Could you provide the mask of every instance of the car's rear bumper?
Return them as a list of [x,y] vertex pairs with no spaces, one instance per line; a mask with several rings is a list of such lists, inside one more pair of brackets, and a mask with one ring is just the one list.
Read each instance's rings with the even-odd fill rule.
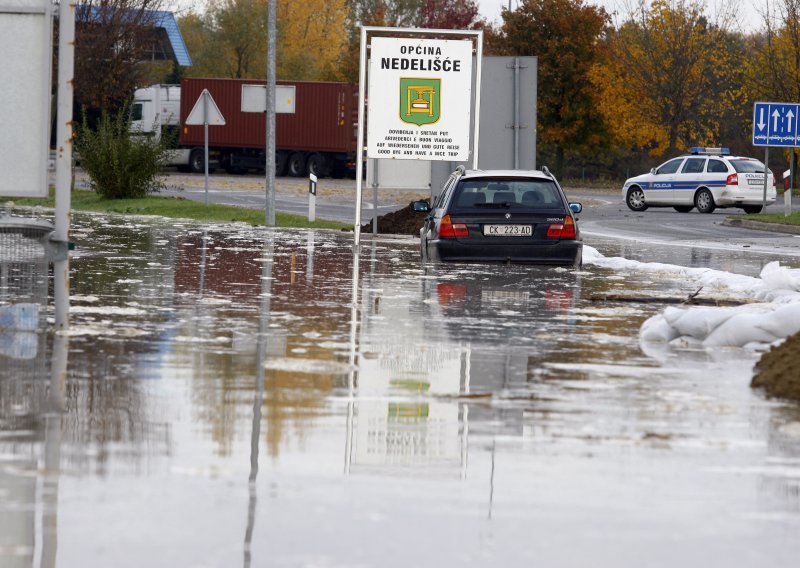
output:
[[[724,207],[748,205],[761,205],[764,199],[763,190],[753,191],[731,190],[725,189],[714,193],[715,204],[720,207]],[[770,187],[767,191],[766,200],[767,206],[776,202],[776,191]]]
[[428,242],[428,257],[433,260],[461,262],[506,262],[560,266],[577,266],[581,265],[583,243],[579,240],[564,240],[551,243],[493,245],[489,244],[463,244],[451,239],[441,239]]

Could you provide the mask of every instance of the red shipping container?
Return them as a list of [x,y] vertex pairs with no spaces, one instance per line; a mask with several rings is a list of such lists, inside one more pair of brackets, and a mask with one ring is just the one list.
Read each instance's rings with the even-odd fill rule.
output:
[[[278,85],[295,85],[295,114],[282,113],[276,114],[276,149],[288,151],[354,153],[356,149],[358,92],[357,86],[345,83],[277,81]],[[241,112],[242,85],[265,85],[264,81],[237,79],[218,79],[190,78],[182,81],[181,106],[181,124],[191,111],[205,88],[210,93],[226,122],[225,126],[209,126],[209,145],[218,148],[249,148],[264,149],[266,144],[265,114]],[[188,146],[204,144],[204,126],[183,126],[181,132],[181,144]]]

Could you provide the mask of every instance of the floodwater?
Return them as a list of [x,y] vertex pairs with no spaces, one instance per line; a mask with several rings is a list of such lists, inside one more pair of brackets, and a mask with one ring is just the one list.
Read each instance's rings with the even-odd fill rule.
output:
[[[596,297],[632,290],[643,296],[685,296],[693,286],[670,275],[612,271],[587,264],[581,272],[520,266],[420,265],[415,242],[388,238],[365,242],[356,256],[350,234],[324,231],[271,231],[233,226],[206,229],[196,223],[76,216],[72,235],[70,332],[53,336],[53,307],[41,308],[39,331],[5,332],[0,338],[0,559],[2,567],[331,567],[410,566],[778,567],[796,565],[800,546],[800,407],[767,399],[748,386],[758,354],[734,348],[714,352],[639,345],[639,325],[665,307],[657,302],[600,303]],[[15,264],[3,258],[2,300],[40,298],[49,284],[40,263]],[[696,262],[756,268],[718,252]],[[619,254],[616,243],[595,243],[606,254]]]

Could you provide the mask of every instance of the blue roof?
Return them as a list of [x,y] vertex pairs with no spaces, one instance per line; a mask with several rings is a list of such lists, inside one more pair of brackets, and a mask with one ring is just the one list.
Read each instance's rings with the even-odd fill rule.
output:
[[182,66],[192,66],[192,61],[185,43],[179,29],[173,13],[168,11],[146,11],[146,15],[152,22],[157,27],[163,28],[165,30],[176,59],[177,63]]
[[[168,11],[144,10],[142,21],[153,24],[154,27],[162,29],[165,31],[177,63],[182,66],[192,66],[192,61],[185,43],[179,29],[173,13]],[[102,7],[92,5],[87,11],[83,11],[79,8],[76,14],[79,21],[83,18],[100,22],[105,18],[102,17],[103,11]],[[135,10],[124,10],[123,15],[128,14],[134,15]]]

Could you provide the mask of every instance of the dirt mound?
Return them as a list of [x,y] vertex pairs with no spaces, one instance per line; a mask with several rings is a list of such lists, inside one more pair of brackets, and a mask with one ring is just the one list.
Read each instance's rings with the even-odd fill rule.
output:
[[778,346],[763,354],[755,369],[756,373],[750,386],[763,388],[771,396],[800,401],[800,334],[795,334]]
[[[399,210],[379,217],[378,226],[378,232],[384,234],[398,234],[419,236],[419,232],[427,213],[417,212],[413,210],[411,203],[406,207]],[[361,226],[361,231],[365,233],[373,231],[372,220],[368,223]]]

